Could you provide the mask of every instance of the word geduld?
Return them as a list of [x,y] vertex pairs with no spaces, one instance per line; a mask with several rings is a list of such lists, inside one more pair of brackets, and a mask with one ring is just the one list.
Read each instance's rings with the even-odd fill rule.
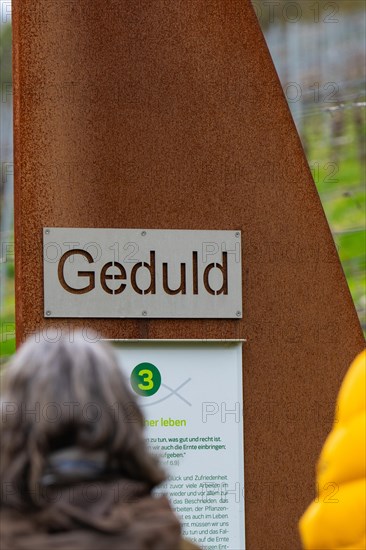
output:
[[[129,277],[131,288],[139,295],[156,294],[159,286],[167,295],[187,294],[188,283],[188,276],[191,280],[191,287],[193,295],[199,295],[200,286],[199,281],[203,282],[203,288],[211,295],[228,295],[228,265],[227,252],[222,252],[222,263],[214,262],[207,265],[203,270],[199,270],[198,252],[193,250],[191,261],[180,263],[180,284],[172,289],[169,280],[169,262],[162,262],[158,269],[155,251],[150,251],[150,262],[140,262],[135,264],[131,270]],[[95,264],[93,256],[87,251],[80,249],[74,249],[66,252],[61,256],[58,266],[58,279],[62,287],[68,292],[74,294],[85,294],[95,289],[98,278],[103,291],[109,294],[121,294],[128,286],[128,276],[125,268],[119,261],[107,262],[101,267],[99,275],[95,270],[77,270],[77,278],[86,278],[89,283],[85,286],[77,289],[65,280],[65,263],[70,257],[79,256],[84,257],[89,264]],[[221,275],[221,287],[214,289],[210,280],[210,275],[214,270]],[[149,285],[145,288],[139,287],[138,276],[142,269],[149,278]],[[110,288],[108,281],[121,281],[116,288]]]

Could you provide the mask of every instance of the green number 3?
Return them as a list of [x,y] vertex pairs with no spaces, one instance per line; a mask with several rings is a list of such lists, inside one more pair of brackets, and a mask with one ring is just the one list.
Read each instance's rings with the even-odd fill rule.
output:
[[131,374],[130,378],[132,387],[134,391],[138,394],[142,396],[147,397],[154,395],[159,389],[161,385],[161,374],[159,370],[156,366],[151,363],[147,362],[143,362],[136,365]]
[[151,390],[154,386],[153,377],[153,372],[147,369],[143,369],[138,372],[139,377],[140,376],[144,376],[143,381],[145,383],[139,383],[138,385],[139,389],[144,390],[142,391],[147,391]]

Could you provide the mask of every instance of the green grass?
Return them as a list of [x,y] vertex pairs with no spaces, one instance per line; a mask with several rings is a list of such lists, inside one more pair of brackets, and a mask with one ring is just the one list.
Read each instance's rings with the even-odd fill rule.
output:
[[366,175],[365,156],[361,158],[361,141],[365,135],[365,117],[361,118],[362,125],[355,123],[355,108],[342,110],[342,130],[338,145],[330,140],[332,125],[331,115],[326,112],[309,117],[303,130],[303,138],[307,145],[308,159],[327,219],[334,236],[339,255],[358,314],[365,333],[366,333],[366,278],[365,274],[366,266],[365,254],[366,248],[366,207],[365,184]]
[[0,364],[4,363],[10,355],[11,356],[15,350],[15,303],[14,280],[14,271],[12,263],[7,266],[7,272],[8,276],[4,302],[1,304],[0,317],[0,324],[1,328],[0,339]]

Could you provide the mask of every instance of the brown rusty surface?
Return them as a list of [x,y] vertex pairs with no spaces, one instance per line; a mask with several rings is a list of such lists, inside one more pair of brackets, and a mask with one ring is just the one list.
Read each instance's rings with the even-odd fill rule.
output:
[[[246,532],[248,550],[293,550],[298,547],[297,520],[314,494],[314,463],[332,420],[335,396],[348,364],[364,344],[361,330],[317,192],[264,40],[249,1],[199,0],[78,0],[74,3],[43,0],[14,0],[16,207],[16,273],[18,342],[35,329],[76,326],[93,327],[109,338],[248,338],[244,353]],[[55,320],[43,319],[42,232],[43,226],[202,229],[241,229],[243,233],[244,316],[242,320]]]

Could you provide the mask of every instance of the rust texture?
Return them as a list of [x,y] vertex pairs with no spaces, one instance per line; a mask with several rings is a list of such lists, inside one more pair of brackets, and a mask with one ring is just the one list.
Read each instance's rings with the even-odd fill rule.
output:
[[[248,550],[298,549],[297,520],[314,495],[314,466],[320,447],[331,425],[336,394],[347,366],[363,345],[362,333],[331,235],[305,157],[263,37],[249,1],[199,0],[78,0],[72,3],[43,0],[13,0],[14,5],[16,273],[18,343],[30,332],[51,326],[64,327],[77,326],[94,328],[109,338],[247,338],[243,361],[245,417],[246,538]],[[202,229],[242,229],[243,239],[243,283],[244,315],[242,320],[51,320],[43,318],[42,232],[43,226]]]

